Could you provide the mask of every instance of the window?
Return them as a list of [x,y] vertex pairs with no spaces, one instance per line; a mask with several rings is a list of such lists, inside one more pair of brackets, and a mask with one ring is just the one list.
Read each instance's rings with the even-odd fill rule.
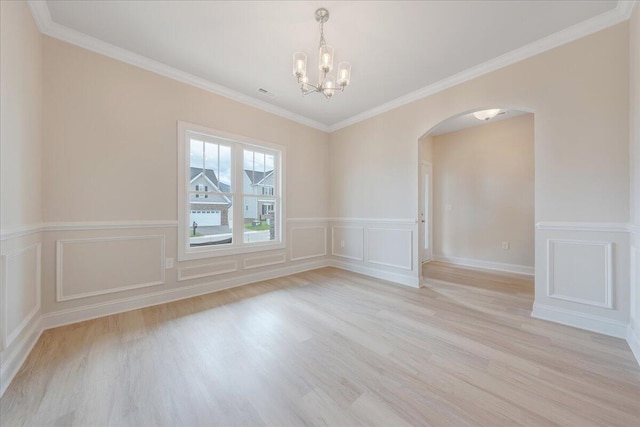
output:
[[[281,193],[284,151],[282,147],[241,137],[234,136],[179,121],[178,127],[179,161],[179,204],[178,259],[185,260],[280,248],[284,247],[282,227],[283,198]],[[234,205],[245,209],[234,209]]]

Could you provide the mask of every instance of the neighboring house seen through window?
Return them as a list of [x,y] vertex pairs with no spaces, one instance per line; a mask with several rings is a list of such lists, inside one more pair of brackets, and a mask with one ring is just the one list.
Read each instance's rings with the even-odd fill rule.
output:
[[[198,126],[179,122],[179,152],[181,158],[179,192],[179,238],[178,259],[193,259],[281,247],[283,243],[281,226],[282,198],[280,191],[281,185],[283,149],[274,145],[228,135]],[[240,209],[233,208],[240,205]]]

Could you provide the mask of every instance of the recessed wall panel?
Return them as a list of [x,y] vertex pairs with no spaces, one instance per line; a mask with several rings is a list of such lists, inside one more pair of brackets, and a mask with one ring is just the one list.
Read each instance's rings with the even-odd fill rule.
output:
[[164,283],[164,264],[165,242],[164,236],[124,236],[118,237],[58,240],[56,250],[57,263],[56,268],[57,300],[61,301],[99,295],[157,285]]
[[573,302],[608,308],[612,308],[612,243],[574,240],[564,240],[550,239],[548,243],[548,296],[552,298],[561,299]]
[[367,228],[367,261],[371,263],[408,270],[412,270],[412,231],[406,229]]
[[332,226],[332,255],[344,258],[361,261],[364,260],[364,228],[356,226]]
[[303,227],[295,227],[290,230],[290,256],[292,261],[302,260],[317,257],[325,256],[327,251],[326,246],[326,236],[327,230],[325,226],[307,226]]

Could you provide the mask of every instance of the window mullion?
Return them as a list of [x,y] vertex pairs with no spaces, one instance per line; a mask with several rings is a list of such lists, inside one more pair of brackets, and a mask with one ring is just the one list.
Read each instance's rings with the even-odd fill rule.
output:
[[241,144],[235,144],[233,148],[234,154],[234,163],[235,167],[233,173],[234,182],[233,183],[233,192],[234,198],[233,202],[234,206],[233,215],[234,219],[233,234],[233,242],[238,246],[242,246],[243,244],[244,217],[243,176],[243,165],[244,161],[243,156],[243,148]]

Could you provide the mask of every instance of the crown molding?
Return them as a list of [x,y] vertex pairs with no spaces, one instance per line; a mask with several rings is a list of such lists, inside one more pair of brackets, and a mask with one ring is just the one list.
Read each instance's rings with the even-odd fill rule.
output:
[[316,129],[330,133],[402,106],[499,69],[594,33],[629,19],[638,0],[619,0],[615,8],[558,32],[432,84],[336,123],[328,125],[241,93],[146,57],[86,35],[54,22],[51,16],[45,0],[27,0],[39,31],[46,35],[149,71],[207,91]]
[[49,36],[97,53],[181,82],[207,91],[284,118],[328,133],[329,127],[325,124],[233,90],[205,79],[177,69],[162,63],[79,32],[57,23],[52,20],[46,1],[38,0],[29,0],[28,3],[37,26],[41,33]]
[[426,97],[473,79],[513,64],[520,61],[589,35],[629,19],[634,6],[637,1],[619,0],[616,8],[579,23],[478,65],[429,85],[376,107],[329,126],[329,132],[333,132]]

